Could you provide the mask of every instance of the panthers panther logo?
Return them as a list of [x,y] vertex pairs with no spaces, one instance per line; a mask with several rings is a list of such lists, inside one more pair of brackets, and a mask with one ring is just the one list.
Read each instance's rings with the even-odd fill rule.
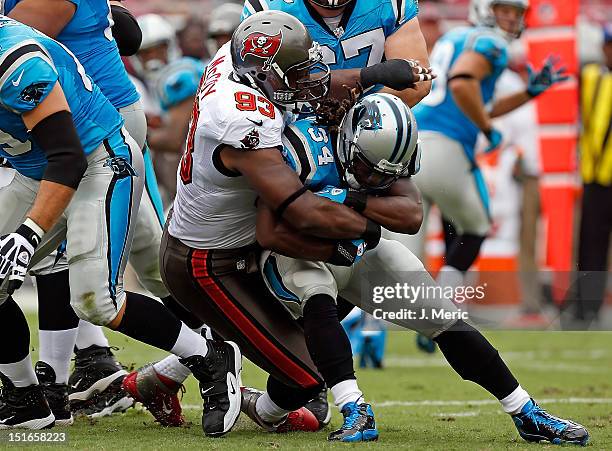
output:
[[49,83],[45,82],[41,82],[37,83],[34,83],[24,88],[20,94],[20,99],[25,102],[30,103],[37,105],[39,104],[42,98]]

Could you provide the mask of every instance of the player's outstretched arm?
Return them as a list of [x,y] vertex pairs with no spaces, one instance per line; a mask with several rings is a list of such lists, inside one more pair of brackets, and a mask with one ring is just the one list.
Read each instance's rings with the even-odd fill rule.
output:
[[405,177],[395,182],[385,194],[380,196],[367,196],[366,208],[361,213],[366,217],[378,223],[383,227],[396,233],[415,234],[419,231],[423,220],[423,203],[421,194],[416,185],[411,178]]
[[387,60],[396,59],[412,60],[418,62],[420,67],[427,70],[427,72],[418,74],[422,76],[414,89],[406,89],[399,91],[387,88],[382,91],[391,93],[402,99],[408,106],[412,107],[429,94],[431,87],[431,82],[432,76],[429,61],[426,43],[420,28],[418,18],[414,17],[401,26],[399,29],[387,38],[385,44],[385,56]]
[[453,98],[457,105],[468,118],[481,130],[488,130],[492,128],[491,118],[485,107],[481,92],[480,82],[491,73],[492,68],[490,63],[483,55],[473,51],[469,51],[462,54],[453,65],[449,73],[448,85]]
[[380,233],[380,226],[368,220],[348,207],[317,196],[305,189],[297,174],[285,163],[278,149],[274,148],[251,151],[240,150],[227,147],[221,151],[221,158],[225,167],[241,174],[246,178],[249,184],[259,195],[262,201],[269,205],[278,217],[285,220],[300,233],[326,238],[339,239],[348,239],[363,238],[367,240],[378,240],[376,235]]
[[55,39],[72,18],[76,10],[76,5],[72,2],[68,0],[21,0],[8,14],[9,17],[32,27]]
[[52,227],[62,214],[72,198],[87,168],[87,161],[72,119],[72,116],[61,86],[57,82],[46,98],[34,109],[22,114],[22,118],[26,127],[30,130],[33,137],[45,153],[48,161],[35,202],[27,216],[46,232]]

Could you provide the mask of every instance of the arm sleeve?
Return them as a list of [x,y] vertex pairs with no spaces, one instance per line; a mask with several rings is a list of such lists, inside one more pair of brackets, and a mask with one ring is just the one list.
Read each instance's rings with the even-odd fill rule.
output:
[[112,28],[112,33],[117,43],[119,51],[122,56],[130,56],[135,54],[139,49],[142,39],[142,32],[135,18],[127,9],[117,5],[111,5],[112,16],[114,24]]
[[0,101],[4,107],[18,114],[24,113],[32,110],[42,102],[49,94],[58,80],[58,74],[53,64],[39,45],[33,41],[25,41],[22,45],[10,51],[4,58],[4,62],[0,67]]

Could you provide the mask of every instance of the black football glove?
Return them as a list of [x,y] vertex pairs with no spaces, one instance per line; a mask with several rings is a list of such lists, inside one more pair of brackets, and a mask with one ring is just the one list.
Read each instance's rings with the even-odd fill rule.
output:
[[436,77],[431,68],[422,67],[416,60],[392,59],[361,69],[360,75],[360,82],[363,88],[366,89],[377,84],[381,84],[394,90],[401,91],[410,88],[415,89],[417,83],[434,79]]

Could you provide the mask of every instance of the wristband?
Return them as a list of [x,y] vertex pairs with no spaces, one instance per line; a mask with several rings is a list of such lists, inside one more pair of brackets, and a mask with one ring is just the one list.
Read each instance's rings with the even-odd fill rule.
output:
[[361,213],[366,209],[367,205],[367,194],[359,191],[349,190],[343,203],[348,207],[351,208],[357,212]]
[[30,218],[26,218],[23,224],[21,224],[15,232],[21,235],[35,248],[39,245],[44,234],[44,230],[39,226]]
[[367,245],[368,250],[374,249],[378,244],[380,240],[381,236],[381,226],[377,223],[367,218],[367,223],[365,231],[362,235],[362,239],[364,239]]
[[337,266],[343,266],[347,267],[352,265],[355,261],[356,257],[356,253],[351,251],[349,246],[346,245],[355,246],[350,240],[343,240],[338,242],[337,242],[332,255],[328,261],[331,264]]

